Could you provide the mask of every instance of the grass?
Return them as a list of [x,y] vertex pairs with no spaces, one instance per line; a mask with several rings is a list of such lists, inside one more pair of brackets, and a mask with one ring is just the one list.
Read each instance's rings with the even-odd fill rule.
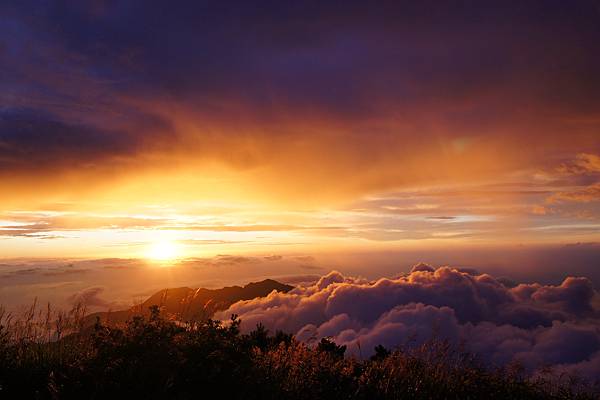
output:
[[104,326],[98,321],[92,329],[81,329],[86,310],[79,306],[66,313],[52,310],[49,306],[41,311],[35,304],[19,319],[0,311],[0,399],[103,399],[107,398],[180,399],[212,398],[239,399],[554,399],[586,399],[599,398],[597,388],[570,377],[557,377],[550,374],[530,379],[516,366],[500,369],[489,369],[482,365],[475,356],[443,341],[432,340],[418,347],[408,346],[391,351],[378,345],[375,357],[365,360],[344,356],[345,348],[325,339],[311,345],[299,342],[291,335],[280,332],[270,333],[260,325],[250,334],[241,334],[236,316],[227,324],[208,319],[201,322],[180,323],[162,319],[159,307],[152,307],[149,313],[135,316],[121,327]]

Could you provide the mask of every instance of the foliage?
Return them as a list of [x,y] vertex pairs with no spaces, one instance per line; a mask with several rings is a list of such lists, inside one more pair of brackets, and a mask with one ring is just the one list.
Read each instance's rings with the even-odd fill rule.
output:
[[526,378],[518,367],[492,371],[482,367],[474,356],[441,341],[431,341],[419,347],[409,347],[392,351],[378,345],[371,360],[362,360],[345,356],[346,348],[324,338],[314,346],[296,341],[293,336],[282,332],[271,333],[261,325],[247,335],[240,332],[240,322],[234,314],[228,323],[211,320],[184,324],[163,319],[155,305],[146,316],[135,316],[123,327],[109,327],[97,322],[92,331],[77,329],[81,310],[60,315],[59,327],[49,315],[39,320],[30,315],[28,320],[15,322],[0,312],[0,398],[39,399],[171,398],[182,399],[213,397],[228,399],[566,399],[595,398],[594,388],[573,380],[562,380],[551,377]]

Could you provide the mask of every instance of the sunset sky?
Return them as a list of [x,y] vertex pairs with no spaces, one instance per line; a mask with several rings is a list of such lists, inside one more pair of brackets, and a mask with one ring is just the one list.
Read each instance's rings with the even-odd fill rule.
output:
[[600,2],[592,0],[571,1],[433,2],[240,2],[224,9],[222,2],[196,2],[86,1],[76,2],[7,0],[0,4],[0,257],[111,257],[168,258],[211,257],[220,254],[295,254],[325,251],[384,251],[588,243],[600,241]]
[[[344,347],[349,358],[368,360],[379,344],[412,360],[411,347],[432,360],[423,343],[432,340],[454,372],[455,358],[474,360],[500,376],[509,370],[517,392],[527,376],[554,393],[563,393],[546,372],[552,370],[559,383],[580,383],[564,374],[576,373],[591,381],[600,375],[600,0],[321,0],[317,1],[93,0],[0,0],[0,334],[0,352],[17,355],[28,374],[55,398],[59,389],[71,393],[65,377],[73,373],[72,387],[98,387],[94,371],[128,371],[121,353],[115,363],[86,364],[89,356],[104,358],[103,342],[156,346],[160,354],[176,354],[198,369],[189,374],[170,366],[166,387],[177,396],[176,383],[207,372],[181,349],[187,349],[178,332],[193,332],[194,343],[209,343],[201,335],[233,338],[238,327],[244,335],[260,324],[266,331],[291,333],[296,341],[272,342],[273,354],[236,340],[221,349],[245,348],[270,368],[269,353],[294,371],[314,371],[294,356],[296,349],[320,348],[322,338]],[[336,345],[331,363],[387,376],[383,364],[404,372],[380,357],[371,364],[342,364]],[[30,362],[47,348],[69,359],[66,376],[49,361]],[[148,330],[135,317],[123,335],[108,329],[145,312],[155,304]],[[56,347],[30,346],[37,331]],[[90,341],[91,325],[79,325],[78,314],[99,322]],[[83,337],[81,352],[66,356],[65,349],[78,346]],[[207,364],[213,365],[213,350],[193,350],[194,354],[210,354]],[[11,350],[10,337],[30,353]],[[344,381],[363,382],[340,368]],[[262,330],[247,343],[263,343]],[[94,366],[89,379],[79,365]],[[172,325],[155,320],[157,309]],[[177,344],[172,352],[161,335]],[[69,317],[74,331],[62,329]],[[263,373],[252,368],[251,380]],[[155,358],[143,350],[144,361]]]

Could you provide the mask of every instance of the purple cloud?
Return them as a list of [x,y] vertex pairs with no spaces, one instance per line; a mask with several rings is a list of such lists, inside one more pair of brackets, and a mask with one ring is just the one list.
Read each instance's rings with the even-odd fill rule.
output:
[[272,330],[278,329],[295,333],[300,340],[309,341],[331,336],[337,343],[348,345],[348,352],[357,356],[369,357],[378,343],[391,348],[403,345],[414,345],[435,337],[449,340],[455,344],[465,342],[469,348],[494,365],[501,365],[514,361],[520,362],[532,373],[547,365],[591,377],[600,375],[600,314],[593,304],[593,297],[597,294],[588,278],[567,278],[559,285],[524,284],[508,287],[490,275],[444,267],[435,269],[425,264],[417,264],[408,275],[392,279],[381,279],[374,281],[347,277],[336,271],[331,272],[309,286],[298,287],[288,293],[271,293],[268,297],[235,303],[218,317],[224,317],[235,313],[241,317],[243,330],[252,330],[259,321]]

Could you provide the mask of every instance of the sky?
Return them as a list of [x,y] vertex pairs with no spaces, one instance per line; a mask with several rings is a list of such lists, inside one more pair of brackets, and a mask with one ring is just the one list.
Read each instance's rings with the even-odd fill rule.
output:
[[166,287],[216,288],[269,278],[294,285],[293,291],[236,303],[216,318],[239,314],[247,331],[259,322],[271,330],[284,329],[302,340],[331,336],[353,356],[368,357],[377,343],[393,348],[413,339],[418,344],[436,332],[452,342],[464,344],[495,366],[518,361],[532,374],[544,366],[594,379],[600,376],[600,233],[600,0],[409,1],[180,1],[176,2],[99,0],[65,1],[4,0],[0,2],[0,316],[20,315],[33,303],[61,311],[82,303],[88,311],[125,309]]
[[367,252],[421,252],[468,249],[592,245],[600,240],[600,2],[591,0],[566,1],[335,2],[214,2],[80,1],[7,1],[0,4],[0,255],[4,258],[126,258],[175,259],[236,254],[256,255]]

